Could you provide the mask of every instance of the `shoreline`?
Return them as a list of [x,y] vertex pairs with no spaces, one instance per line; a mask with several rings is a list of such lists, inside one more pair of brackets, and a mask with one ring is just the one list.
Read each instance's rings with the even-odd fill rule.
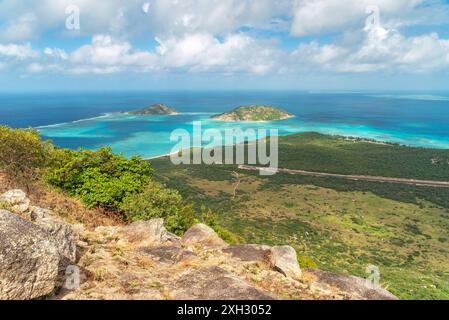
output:
[[[436,150],[449,150],[449,148],[435,148],[420,146],[407,145],[399,143],[385,141],[373,139],[353,136],[335,135],[322,133],[313,131],[308,131],[306,132],[294,133],[278,136],[280,138],[294,135],[298,135],[314,133],[347,141],[355,143],[359,142],[362,143],[366,143],[376,145],[388,146],[392,147],[395,146],[407,148],[421,149]],[[176,152],[150,157],[141,158],[146,161],[147,161],[169,157],[178,153],[185,150],[190,150],[188,149],[183,149]],[[262,138],[256,140],[246,141],[246,143],[254,143],[260,140],[263,140],[267,138]],[[204,149],[197,147],[193,147],[193,149]],[[228,147],[223,145],[219,146],[215,146],[217,147]],[[238,144],[234,144],[231,146],[235,146]]]
[[[392,142],[363,138],[351,136],[333,135],[320,133],[318,132],[308,131],[310,132],[294,133],[277,137],[280,138],[295,135],[300,135],[314,133],[339,139],[355,143],[359,142],[362,143],[366,143],[376,145],[391,146],[396,146],[408,148],[433,149],[435,148],[431,148],[414,146],[410,146]],[[205,148],[195,147],[191,147],[193,148],[179,150],[179,151],[151,157],[141,158],[146,161],[147,161],[169,157],[171,156],[187,150],[198,149],[202,150]],[[244,143],[255,143],[258,141],[267,139],[266,137],[255,140],[247,141]],[[224,145],[221,146],[217,145],[216,147],[231,147]],[[434,149],[437,150],[447,150],[445,149]],[[232,144],[233,147],[238,144]]]
[[[215,114],[210,112],[181,112],[176,114],[162,115],[162,117],[174,117],[184,115],[194,115],[198,116],[199,121],[204,121],[210,127],[221,127],[219,123],[229,123],[244,126],[253,123],[255,127],[258,124],[263,127],[278,123],[281,130],[279,136],[288,136],[313,132],[328,136],[337,137],[350,141],[357,142],[357,141],[382,145],[397,145],[411,148],[439,150],[449,150],[449,142],[431,137],[400,136],[399,134],[391,133],[384,137],[376,134],[373,129],[367,128],[368,131],[356,132],[351,132],[350,128],[345,128],[333,130],[332,126],[326,127],[324,123],[315,129],[313,123],[309,129],[308,123],[302,123],[301,121],[284,124],[282,122],[297,118],[295,116],[284,119],[271,121],[234,121],[209,118],[208,115]],[[102,121],[109,118],[113,121],[115,117],[127,117],[132,116],[125,112],[110,112],[94,117],[66,122],[34,127],[38,132],[47,139],[53,139],[52,130],[70,131],[77,123]],[[151,155],[143,150],[132,150],[135,155],[147,153],[147,155],[142,155],[142,159],[149,160],[170,156],[174,153],[166,152],[162,154]],[[64,138],[59,133],[55,138]],[[161,117],[160,115],[154,116],[152,115],[148,117]],[[286,130],[282,130],[285,125]],[[67,147],[62,144],[61,147]],[[115,138],[120,140],[120,137]],[[88,148],[92,146],[85,146]]]

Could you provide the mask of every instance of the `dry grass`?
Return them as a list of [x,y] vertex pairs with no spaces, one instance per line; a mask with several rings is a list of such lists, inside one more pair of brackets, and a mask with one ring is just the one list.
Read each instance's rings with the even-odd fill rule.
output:
[[[41,182],[34,182],[29,185],[28,196],[33,204],[34,205],[50,209],[71,223],[75,224],[80,223],[84,224],[89,229],[101,226],[121,225],[120,218],[111,214],[106,213],[99,210],[91,209],[86,208],[80,201],[69,197],[49,186]],[[28,189],[14,180],[9,178],[4,174],[0,173],[0,194],[12,189],[21,189],[25,191]]]

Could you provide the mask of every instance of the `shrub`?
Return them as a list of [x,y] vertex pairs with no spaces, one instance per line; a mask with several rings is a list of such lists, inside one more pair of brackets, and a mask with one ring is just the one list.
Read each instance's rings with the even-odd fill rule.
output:
[[166,227],[170,231],[178,235],[182,234],[195,223],[195,212],[192,205],[186,204],[178,191],[166,188],[163,184],[157,182],[151,181],[144,189],[142,193],[131,195],[125,198],[121,207],[122,212],[124,212],[127,218],[132,221],[144,220],[148,220],[156,218],[164,218]]
[[4,126],[0,126],[0,169],[12,178],[17,180],[17,182],[25,184],[28,187],[29,182],[38,178],[42,170],[46,165],[50,153],[53,147],[51,143],[42,141],[38,132],[32,129],[12,129]]
[[73,151],[65,149],[58,149],[53,152],[50,166],[46,175],[46,179],[49,183],[66,191],[71,195],[77,196],[89,207],[100,207],[109,210],[115,211],[119,209],[124,199],[132,194],[140,192],[151,179],[152,170],[149,163],[137,157],[127,159],[121,155],[113,154],[111,148],[103,148],[97,151],[83,150],[77,151]]
[[297,259],[299,264],[301,268],[308,269],[308,268],[313,269],[317,269],[318,267],[317,263],[311,258],[310,257],[298,255]]
[[205,207],[206,206],[201,206],[200,212],[200,216],[201,222],[207,225],[213,229],[217,234],[221,238],[228,244],[234,244],[243,243],[244,241],[230,231],[220,226],[218,216],[216,213],[212,212],[212,210]]

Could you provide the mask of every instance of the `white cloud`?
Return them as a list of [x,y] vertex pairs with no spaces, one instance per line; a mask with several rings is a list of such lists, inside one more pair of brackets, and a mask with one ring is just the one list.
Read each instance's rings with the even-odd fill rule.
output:
[[[403,25],[423,23],[449,22],[449,10],[442,0],[181,0],[153,0],[149,1],[137,0],[110,0],[106,1],[88,0],[51,0],[33,1],[1,0],[0,5],[0,41],[15,42],[35,40],[48,31],[66,35],[78,35],[91,36],[95,34],[110,34],[114,36],[133,36],[139,34],[149,38],[156,37],[181,36],[192,33],[209,33],[215,35],[224,35],[237,32],[243,27],[250,27],[260,29],[290,31],[292,35],[301,36],[331,32],[347,31],[347,28],[362,27],[368,15],[366,11],[367,6],[377,5],[380,9],[382,23],[389,27],[397,27]],[[65,30],[66,8],[71,5],[79,6],[81,17],[81,29],[76,32]]]
[[429,72],[447,69],[449,66],[449,40],[440,39],[437,34],[433,33],[425,35],[412,37],[406,37],[394,29],[386,29],[382,27],[378,27],[366,32],[364,40],[353,47],[347,47],[336,45],[319,45],[315,42],[305,45],[301,45],[292,55],[297,58],[310,63],[323,70],[338,72],[370,72],[377,71],[394,72],[417,73]]
[[372,14],[367,12],[367,8],[374,6],[379,7],[380,18],[383,24],[394,23],[395,25],[406,22],[400,21],[408,18],[414,11],[418,10],[418,5],[427,1],[423,0],[299,0],[295,11],[291,29],[291,34],[297,36],[315,35],[321,33],[345,31],[347,28],[357,26],[362,29],[367,19]]
[[273,70],[280,53],[270,42],[257,40],[245,34],[230,34],[221,41],[210,34],[204,33],[195,33],[186,35],[180,38],[173,37],[163,40],[158,39],[159,45],[156,50],[158,54],[163,66],[168,69],[179,68],[186,68],[191,71],[201,72],[212,71],[227,73],[245,72],[259,74],[263,74]]
[[[288,15],[291,10],[291,0],[184,0],[180,1],[170,0],[154,0],[147,2],[140,0],[110,0],[106,1],[82,0],[53,0],[31,1],[1,0],[0,6],[0,28],[0,41],[22,41],[35,39],[48,30],[55,30],[62,34],[88,35],[99,34],[111,34],[115,36],[142,34],[150,37],[159,36],[181,35],[194,32],[205,32],[215,34],[223,34],[234,32],[244,26],[250,26],[264,28],[273,28],[271,22],[277,20],[279,16]],[[77,5],[80,10],[81,29],[76,32],[71,32],[64,27],[66,18],[65,9],[70,5]]]
[[274,72],[285,54],[276,48],[274,42],[257,40],[247,35],[241,34],[231,34],[220,41],[211,34],[201,33],[193,33],[179,38],[171,37],[164,39],[157,39],[159,45],[152,51],[135,50],[129,42],[116,39],[109,35],[97,35],[92,38],[91,44],[82,46],[71,53],[67,53],[63,50],[56,48],[45,48],[44,53],[47,61],[40,61],[30,65],[28,71],[35,72],[54,71],[78,74],[92,73],[97,74],[106,74],[122,72],[175,72],[181,70],[191,72],[213,72],[229,74],[240,73],[264,74],[268,72]]
[[[371,72],[375,71],[428,72],[449,68],[448,57],[448,41],[431,32],[418,36],[405,36],[400,26],[431,20],[432,14],[445,7],[437,0],[215,0],[154,0],[147,2],[139,0],[113,0],[103,1],[81,0],[44,0],[40,2],[3,0],[0,5],[0,37],[6,44],[0,44],[0,64],[34,73],[49,72],[80,74],[107,74],[123,72],[180,72],[229,74],[242,73],[261,75],[280,73],[304,73],[318,70],[328,72]],[[58,30],[70,42],[73,36],[82,35],[91,37],[91,42],[72,50],[55,47],[47,47],[39,53],[25,39],[35,39],[48,30]],[[341,31],[340,36],[332,41],[318,37],[314,40],[300,45],[294,50],[281,49],[280,42],[287,37],[288,32],[297,37],[324,33]],[[65,7],[72,4],[79,5],[81,12],[81,30],[73,35],[65,28]],[[374,4],[380,7],[380,25],[370,30],[363,30],[367,18],[366,7]],[[136,49],[132,43],[134,36],[145,31],[148,39],[156,38],[157,44],[153,50]],[[278,37],[279,30],[284,37]],[[26,65],[18,62],[26,60]]]
[[[43,72],[53,72],[77,74],[107,74],[123,72],[153,72],[163,73],[178,72],[230,74],[243,73],[259,75],[282,73],[300,74],[320,71],[338,73],[363,73],[376,71],[410,73],[423,73],[449,69],[449,40],[441,39],[435,33],[407,38],[395,29],[386,29],[380,26],[368,31],[361,31],[358,42],[345,42],[321,45],[315,41],[301,45],[295,50],[291,52],[281,50],[275,41],[260,40],[243,33],[231,34],[222,39],[206,33],[193,33],[179,37],[157,38],[158,44],[154,50],[149,51],[135,50],[129,42],[117,39],[109,35],[97,35],[93,37],[91,43],[83,46],[69,53],[57,48],[46,48],[41,56],[30,64],[27,70],[32,73]],[[7,55],[16,59],[35,58],[39,57],[30,45],[0,46],[0,55]]]
[[91,44],[83,46],[71,53],[69,57],[70,66],[69,71],[73,73],[115,73],[124,70],[147,71],[155,66],[155,57],[153,53],[138,50],[134,50],[129,42],[117,40],[108,35],[97,35],[92,38]]
[[0,34],[5,41],[20,41],[33,39],[35,35],[34,31],[37,29],[38,21],[36,15],[32,12],[28,12],[21,15],[16,19],[11,20],[4,26],[2,31],[0,31]]
[[63,60],[67,60],[69,56],[68,55],[65,50],[57,48],[45,48],[44,53],[45,55],[49,57]]
[[3,55],[3,57],[15,59],[19,60],[23,60],[32,58],[36,58],[39,54],[34,50],[33,50],[31,45],[32,44],[28,43],[23,45],[15,44],[10,44],[4,45],[0,44],[0,59]]

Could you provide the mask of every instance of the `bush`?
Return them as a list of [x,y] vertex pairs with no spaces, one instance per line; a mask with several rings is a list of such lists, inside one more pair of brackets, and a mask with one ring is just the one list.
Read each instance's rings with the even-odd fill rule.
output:
[[192,205],[185,204],[182,197],[177,191],[167,188],[162,184],[157,182],[151,181],[144,189],[142,193],[131,195],[125,198],[121,207],[121,211],[125,213],[126,217],[131,221],[146,220],[157,218],[163,218],[168,231],[181,235],[195,223],[195,212]]
[[213,212],[209,209],[204,206],[202,206],[200,210],[200,216],[201,222],[207,225],[213,229],[221,239],[223,239],[226,243],[230,244],[234,244],[243,243],[244,241],[230,231],[226,229],[219,225],[218,218],[217,214]]
[[113,154],[111,148],[103,148],[97,151],[83,150],[77,151],[73,151],[65,149],[58,149],[53,152],[50,166],[46,175],[46,179],[49,183],[66,191],[73,196],[78,196],[89,207],[99,207],[113,211],[117,211],[126,197],[139,192],[149,183],[153,171],[148,163],[138,157],[127,159],[121,155]]
[[29,182],[38,178],[42,170],[46,165],[50,153],[53,148],[51,143],[42,141],[38,132],[32,129],[12,129],[4,126],[0,126],[0,169],[12,178],[24,184],[28,187]]
[[317,263],[311,258],[310,257],[298,255],[297,259],[299,264],[301,268],[306,269],[317,269],[318,267]]

